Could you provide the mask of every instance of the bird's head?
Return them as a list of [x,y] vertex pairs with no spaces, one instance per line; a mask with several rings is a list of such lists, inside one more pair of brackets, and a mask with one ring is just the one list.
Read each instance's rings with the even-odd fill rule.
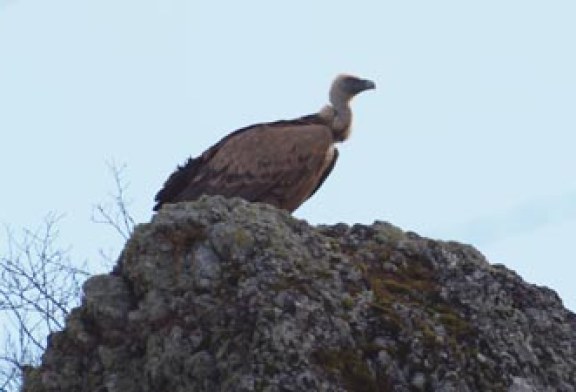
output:
[[356,95],[366,90],[375,89],[375,84],[373,81],[346,74],[340,74],[333,82],[330,91],[330,100],[332,104],[343,101],[347,102]]

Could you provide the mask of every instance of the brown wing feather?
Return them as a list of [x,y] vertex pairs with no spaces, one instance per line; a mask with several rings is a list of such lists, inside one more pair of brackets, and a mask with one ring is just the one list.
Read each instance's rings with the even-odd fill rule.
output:
[[[250,201],[263,201],[292,211],[310,195],[310,190],[316,188],[325,164],[325,155],[332,142],[330,130],[319,116],[311,115],[294,120],[285,120],[272,123],[258,124],[240,129],[228,135],[198,157],[189,159],[185,165],[179,167],[169,178],[162,189],[156,196],[157,203],[153,210],[158,210],[164,203],[193,200],[204,194],[217,194],[229,197],[234,196],[242,197]],[[308,186],[307,195],[302,195],[306,190]]]
[[335,147],[334,150],[333,156],[329,164],[325,169],[322,174],[322,175],[317,184],[315,189],[308,195],[307,199],[313,196],[319,189],[323,184],[333,169],[335,165],[338,158],[339,153],[337,149]]

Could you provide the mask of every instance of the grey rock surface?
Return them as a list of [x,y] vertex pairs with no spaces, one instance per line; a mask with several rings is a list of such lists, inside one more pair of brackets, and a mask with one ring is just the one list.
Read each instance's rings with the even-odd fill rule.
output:
[[41,365],[25,372],[24,392],[56,391],[149,392],[156,391],[511,391],[576,391],[576,316],[564,308],[554,291],[524,282],[517,274],[501,265],[490,265],[476,249],[462,244],[426,239],[383,222],[366,225],[312,226],[270,206],[212,196],[189,203],[165,206],[149,223],[138,226],[111,274],[92,277],[85,284],[83,305],[71,312],[64,330],[51,335]]

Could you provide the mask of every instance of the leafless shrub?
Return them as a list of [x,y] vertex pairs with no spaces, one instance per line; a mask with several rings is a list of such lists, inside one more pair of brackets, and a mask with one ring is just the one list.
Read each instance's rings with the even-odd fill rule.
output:
[[5,391],[16,390],[20,383],[21,370],[24,365],[36,364],[45,347],[46,337],[49,333],[63,328],[65,318],[72,307],[78,304],[82,283],[89,275],[85,265],[78,266],[71,261],[68,250],[58,245],[58,234],[57,225],[62,217],[50,213],[44,220],[41,226],[34,230],[24,230],[17,236],[9,227],[5,227],[5,236],[6,254],[0,257],[0,318],[4,326],[0,331],[0,336],[2,343],[2,353],[0,357],[0,390]]
[[[16,233],[9,227],[5,227],[5,240],[1,250],[6,253],[0,256],[0,392],[14,392],[20,389],[22,372],[25,367],[39,364],[40,357],[46,347],[46,337],[50,333],[64,328],[65,319],[71,309],[79,304],[81,296],[81,285],[90,276],[85,262],[80,265],[71,260],[68,249],[58,243],[58,225],[62,216],[50,213],[36,230],[23,230]],[[107,165],[114,180],[115,192],[110,194],[111,202],[95,205],[91,218],[95,222],[109,226],[124,239],[128,239],[133,229],[134,221],[128,210],[127,192],[128,184],[124,176],[126,165],[119,166],[112,162]],[[110,262],[109,257],[101,251],[102,255]]]

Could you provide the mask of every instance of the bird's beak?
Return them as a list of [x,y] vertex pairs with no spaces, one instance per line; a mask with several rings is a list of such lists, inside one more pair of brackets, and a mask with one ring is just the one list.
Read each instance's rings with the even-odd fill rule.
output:
[[377,88],[374,82],[370,80],[365,79],[363,80],[364,84],[364,89],[362,90],[368,90]]

